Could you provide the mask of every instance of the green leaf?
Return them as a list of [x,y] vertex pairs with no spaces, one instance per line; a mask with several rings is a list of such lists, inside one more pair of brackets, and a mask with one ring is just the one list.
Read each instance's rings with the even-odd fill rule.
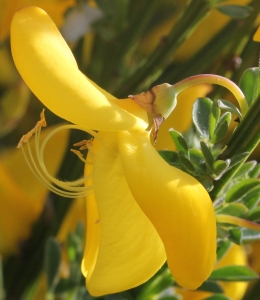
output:
[[218,105],[217,101],[213,101],[212,108],[211,106],[211,111],[209,119],[209,133],[210,141],[213,141],[215,134],[215,129],[219,119],[221,111]]
[[216,143],[224,138],[228,132],[229,125],[231,120],[231,113],[229,112],[225,112],[220,118],[215,130],[214,136],[212,140],[213,143]]
[[260,164],[258,164],[248,173],[250,174],[248,174],[250,178],[256,178],[260,177]]
[[45,248],[44,267],[47,277],[47,285],[48,291],[52,290],[56,284],[56,280],[59,269],[61,258],[61,254],[60,247],[58,243],[54,238],[51,237],[47,240]]
[[212,101],[208,98],[198,98],[195,102],[193,106],[192,112],[192,116],[194,124],[201,137],[201,138],[205,138],[208,139],[209,137],[209,118],[211,110],[212,105]]
[[211,296],[209,297],[203,299],[205,300],[232,300],[231,298],[224,295],[223,295],[216,294]]
[[260,240],[260,232],[257,232],[253,230],[247,229],[243,229],[242,232],[242,237],[243,241],[250,242],[257,241],[255,240]]
[[230,229],[229,231],[230,235],[229,236],[229,240],[230,240],[236,244],[239,245],[241,245],[242,241],[242,233],[241,229],[237,228],[233,228],[235,229]]
[[218,11],[233,18],[239,19],[248,17],[251,13],[253,9],[249,6],[235,5],[223,5],[215,7]]
[[184,153],[187,158],[189,155],[189,151],[188,146],[185,139],[184,138],[179,132],[173,129],[171,129],[170,128],[169,133],[178,151],[180,151]]
[[253,188],[247,193],[243,196],[242,201],[249,209],[252,209],[256,207],[260,201],[260,185],[257,185],[257,186]]
[[225,206],[217,211],[217,214],[222,214],[234,216],[239,217],[245,217],[248,213],[248,209],[244,204],[240,203],[232,203],[225,205]]
[[231,246],[231,242],[228,240],[222,240],[218,243],[217,254],[217,261],[219,261],[227,252],[230,248]]
[[210,150],[206,144],[203,141],[200,143],[202,152],[205,159],[206,164],[210,171],[213,172],[213,170],[214,158]]
[[204,282],[197,290],[210,292],[213,293],[221,293],[223,292],[223,288],[219,285],[219,283],[212,281],[207,280],[207,281]]
[[229,168],[231,168],[237,164],[243,161],[249,154],[249,152],[246,152],[242,153],[235,155],[232,157],[231,156]]
[[221,109],[236,115],[240,118],[242,118],[242,115],[240,111],[235,105],[230,102],[229,101],[220,99],[220,100],[217,101],[219,109],[220,107]]
[[216,180],[220,179],[223,174],[228,170],[230,162],[230,160],[222,161],[224,160],[218,160],[213,163],[213,171],[214,179]]
[[205,172],[206,171],[204,157],[202,153],[203,152],[198,149],[197,149],[191,148],[193,149],[189,149],[190,160],[195,167],[200,170]]
[[258,222],[260,221],[260,206],[257,207],[251,210],[247,218],[247,219],[251,221]]
[[259,180],[255,179],[246,179],[239,183],[234,185],[227,193],[225,201],[228,202],[232,202],[240,200],[245,195],[253,188],[259,185],[260,185],[260,184]]
[[231,266],[228,266],[220,268],[213,270],[212,275],[211,273],[210,278],[211,280],[224,281],[248,281],[259,278],[258,277],[258,276],[253,270],[246,266],[240,266],[235,265]]
[[257,164],[257,162],[255,161],[250,161],[245,163],[239,168],[239,169],[235,175],[235,178],[242,176],[244,176],[248,175],[249,172],[252,171]]
[[176,163],[180,163],[179,156],[178,158],[178,153],[173,151],[167,150],[159,150],[158,152],[163,159],[170,164]]
[[213,180],[211,178],[204,176],[206,177],[196,177],[197,180],[202,184],[205,189],[209,192],[214,188]]
[[260,72],[258,67],[254,67],[256,68],[250,68],[244,71],[244,72],[240,80],[240,81],[239,85],[245,96],[249,106],[250,107],[256,98],[259,96],[260,92]]
[[178,153],[179,158],[184,166],[187,170],[188,171],[192,173],[196,170],[195,169],[193,165],[189,159],[181,152]]

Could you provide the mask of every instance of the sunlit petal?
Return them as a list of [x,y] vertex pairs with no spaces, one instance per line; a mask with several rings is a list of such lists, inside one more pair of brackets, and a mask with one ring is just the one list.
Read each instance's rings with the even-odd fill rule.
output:
[[93,174],[94,190],[97,206],[99,216],[99,220],[93,220],[92,227],[96,226],[100,226],[100,237],[99,248],[95,264],[92,273],[87,273],[87,287],[90,293],[95,296],[114,293],[129,289],[139,285],[148,280],[162,265],[165,261],[166,257],[163,245],[155,229],[138,205],[132,195],[125,179],[117,144],[117,134],[99,133],[94,142],[93,151]]
[[166,252],[169,267],[176,281],[182,286],[189,289],[195,289],[201,285],[209,276],[213,268],[215,260],[216,244],[216,224],[214,212],[212,204],[208,194],[201,184],[192,177],[185,173],[167,164],[158,154],[151,144],[148,135],[144,132],[137,133],[119,132],[119,147],[125,174],[128,183],[134,197],[137,202],[149,218],[157,230],[164,244]]
[[45,12],[39,8],[33,7],[28,7],[17,12],[14,17],[11,29],[11,38],[12,52],[15,63],[21,75],[29,87],[42,102],[53,112],[63,118],[73,123],[86,128],[91,128],[95,130],[112,131],[130,129],[143,129],[147,127],[147,121],[139,118],[116,105],[121,100],[114,100],[110,101],[104,93],[99,89],[82,73],[78,69],[77,64],[73,55],[53,22]]

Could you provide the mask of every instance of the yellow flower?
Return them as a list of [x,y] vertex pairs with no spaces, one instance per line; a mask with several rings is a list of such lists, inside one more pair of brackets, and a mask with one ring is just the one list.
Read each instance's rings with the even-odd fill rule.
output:
[[[82,143],[89,149],[85,172],[85,187],[79,187],[72,183],[62,183],[50,177],[51,182],[69,191],[65,192],[56,188],[56,192],[73,197],[87,195],[87,238],[84,256],[82,263],[82,271],[86,278],[87,289],[94,296],[119,292],[137,286],[149,279],[162,265],[167,257],[169,267],[174,277],[179,284],[189,289],[195,289],[205,281],[211,273],[215,261],[216,241],[216,223],[213,207],[208,194],[199,182],[185,173],[168,165],[158,154],[150,142],[149,136],[146,112],[130,99],[119,100],[100,88],[79,71],[74,57],[52,21],[44,11],[38,8],[30,7],[17,12],[13,20],[11,32],[12,53],[16,65],[24,80],[39,99],[52,111],[61,117],[75,124],[68,126],[82,129],[92,134],[95,140]],[[84,182],[81,178],[77,183]]]

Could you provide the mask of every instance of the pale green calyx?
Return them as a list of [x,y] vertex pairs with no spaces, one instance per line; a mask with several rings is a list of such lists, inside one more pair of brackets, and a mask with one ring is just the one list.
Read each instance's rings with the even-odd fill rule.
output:
[[149,91],[141,93],[137,95],[129,95],[129,98],[133,99],[137,104],[147,111],[152,114],[154,121],[154,130],[153,135],[155,142],[157,137],[159,128],[164,119],[166,119],[171,113],[175,107],[177,103],[177,94],[174,87],[167,83],[155,86]]

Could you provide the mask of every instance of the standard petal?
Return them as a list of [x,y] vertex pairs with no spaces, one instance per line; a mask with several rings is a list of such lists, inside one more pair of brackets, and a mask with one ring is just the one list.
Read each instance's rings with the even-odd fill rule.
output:
[[157,230],[164,244],[166,252],[169,267],[176,281],[182,286],[189,289],[195,289],[201,285],[209,276],[213,268],[216,254],[216,224],[214,212],[212,204],[208,194],[201,184],[192,177],[185,173],[167,164],[158,154],[151,144],[147,133],[143,132],[119,132],[119,147],[126,178],[132,193],[135,199],[151,221]]
[[129,129],[142,129],[147,127],[147,122],[130,113],[116,105],[121,100],[114,100],[110,101],[85,75],[78,70],[77,64],[69,48],[51,19],[42,9],[34,7],[27,7],[17,12],[14,17],[11,28],[11,44],[13,57],[17,68],[26,83],[38,98],[53,112],[63,118],[82,127],[105,131],[113,131]]
[[[100,235],[99,248],[93,270],[87,273],[87,288],[91,295],[97,296],[114,293],[129,289],[139,285],[146,281],[155,274],[165,261],[166,257],[164,247],[156,231],[151,223],[137,204],[132,195],[126,182],[117,145],[117,138],[116,134],[99,133],[94,142],[93,151],[93,174],[94,190],[97,206],[99,216],[99,220],[93,219],[92,229],[95,226],[100,226]],[[87,234],[88,239],[89,228]]]

